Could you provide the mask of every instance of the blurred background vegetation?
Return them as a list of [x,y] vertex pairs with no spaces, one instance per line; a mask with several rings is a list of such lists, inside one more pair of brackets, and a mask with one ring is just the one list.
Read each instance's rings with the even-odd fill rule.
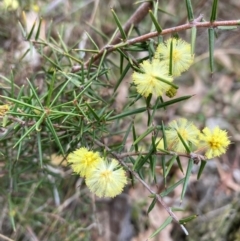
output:
[[[71,81],[63,73],[69,73],[76,62],[73,58],[62,58],[61,50],[67,49],[76,59],[88,59],[92,53],[80,51],[71,52],[72,49],[94,49],[92,38],[100,49],[107,44],[116,28],[110,8],[113,7],[121,22],[125,23],[139,6],[130,1],[56,0],[50,1],[16,0],[15,5],[9,5],[7,9],[4,1],[0,1],[0,95],[9,93],[17,99],[21,92],[25,102],[35,106],[33,88],[40,97],[51,87],[51,79],[57,87],[49,100],[45,95],[46,103],[50,104],[59,91],[62,99],[53,104],[59,112],[59,103],[66,103],[61,107],[63,111],[69,111],[72,107],[69,103],[73,98],[72,88],[76,89],[75,96],[82,91],[86,91],[86,97],[82,97],[80,107],[90,115],[89,123],[83,128],[80,121],[75,119],[74,115],[62,116],[58,113],[51,117],[53,121],[58,119],[58,138],[60,147],[52,136],[48,126],[39,134],[30,134],[18,144],[24,133],[32,127],[31,122],[16,126],[0,127],[0,203],[0,240],[106,240],[132,241],[145,240],[162,224],[168,215],[159,204],[147,216],[147,210],[150,202],[147,191],[138,183],[127,188],[123,194],[114,199],[97,199],[89,192],[81,178],[73,175],[60,149],[71,151],[80,143],[90,143],[83,135],[89,129],[100,128],[94,124],[90,108],[81,103],[88,102],[94,110],[106,102],[106,110],[110,113],[112,108],[120,114],[126,104],[128,93],[133,94],[130,72],[121,83],[116,94],[112,92],[119,79],[119,56],[113,53],[108,56],[108,63],[97,74],[102,78],[88,90],[87,82],[77,83],[73,74]],[[215,72],[211,76],[209,66],[207,29],[198,29],[194,64],[189,71],[176,80],[180,87],[177,96],[194,95],[191,99],[174,105],[164,111],[159,111],[155,119],[156,123],[167,122],[177,117],[188,118],[200,127],[218,125],[222,128],[228,130],[232,143],[226,155],[208,162],[200,180],[196,180],[198,166],[193,170],[186,196],[181,205],[185,212],[177,212],[178,217],[194,214],[199,214],[197,219],[185,226],[191,234],[187,238],[175,223],[170,225],[154,238],[154,240],[240,240],[240,220],[235,218],[240,211],[237,196],[240,190],[240,152],[239,148],[240,134],[240,69],[240,55],[239,28],[232,31],[217,29],[215,47]],[[159,0],[159,21],[164,29],[182,24],[188,20],[184,1],[170,0]],[[101,130],[103,142],[113,148],[123,141],[121,130],[126,129],[126,121],[121,121],[110,126],[110,130],[115,134],[110,135],[105,129]],[[219,1],[218,20],[239,19],[240,3],[235,0],[225,2]],[[29,34],[35,20],[39,21],[41,16],[42,22],[38,37],[50,45],[44,46],[33,41],[26,41],[21,30],[21,25]],[[192,1],[195,17],[202,13],[205,19],[209,19],[212,0]],[[179,207],[181,188],[179,187],[165,200],[168,205]],[[151,30],[151,20],[149,15],[139,23],[137,30],[142,34],[147,33]],[[145,128],[146,116],[135,118],[136,128],[141,133]],[[17,111],[37,116],[40,115],[38,110],[31,112],[28,106],[19,106]],[[170,173],[171,178],[180,179],[182,174],[177,166]],[[180,37],[190,43],[190,31],[179,32]],[[163,181],[159,170],[157,178],[159,192],[164,189]],[[144,58],[147,52],[132,54]],[[2,98],[0,104],[11,103]],[[107,68],[111,72],[108,76],[104,74]],[[55,74],[60,65],[61,74]],[[42,153],[38,153],[40,141]],[[68,80],[71,85],[63,86]],[[72,124],[72,128],[65,130]]]

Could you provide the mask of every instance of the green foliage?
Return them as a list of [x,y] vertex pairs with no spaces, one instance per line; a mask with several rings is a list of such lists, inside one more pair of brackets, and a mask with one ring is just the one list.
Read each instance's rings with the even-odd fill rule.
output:
[[213,28],[209,28],[208,30],[209,44],[209,58],[210,70],[212,74],[214,70],[214,41],[215,39],[214,30]]
[[210,20],[212,22],[214,22],[216,20],[217,16],[218,4],[218,0],[214,0],[213,2],[211,15]]
[[[112,17],[120,34],[117,45],[110,45],[119,33],[115,31],[110,37],[95,26],[90,25],[92,36],[87,31],[84,35],[89,42],[82,48],[77,49],[78,43],[82,43],[82,38],[75,39],[76,43],[72,44],[65,42],[65,33],[68,29],[64,27],[55,29],[55,25],[49,24],[45,38],[41,38],[41,30],[44,22],[44,18],[34,22],[28,31],[24,23],[19,22],[19,26],[22,36],[29,44],[29,48],[24,51],[18,60],[23,61],[32,50],[36,50],[41,57],[41,69],[28,76],[23,86],[16,84],[17,71],[13,71],[5,76],[1,75],[1,84],[7,88],[1,88],[0,100],[2,105],[9,105],[9,110],[0,114],[1,125],[4,130],[0,137],[1,159],[4,163],[4,174],[1,181],[1,191],[7,204],[9,214],[7,218],[8,235],[18,231],[18,239],[28,226],[29,220],[34,222],[32,226],[40,239],[46,237],[50,240],[63,239],[67,232],[69,240],[79,240],[78,230],[81,235],[81,240],[90,240],[90,233],[83,229],[93,221],[89,217],[90,194],[77,176],[70,176],[70,168],[66,166],[66,160],[69,153],[80,147],[84,147],[103,153],[105,158],[109,156],[118,160],[129,173],[129,178],[133,185],[136,180],[143,184],[154,197],[148,208],[147,214],[153,210],[157,202],[163,203],[162,198],[174,191],[180,185],[182,189],[181,200],[185,197],[193,166],[198,154],[192,155],[192,149],[179,131],[176,132],[186,151],[182,153],[175,152],[167,142],[167,126],[163,118],[157,122],[159,112],[163,113],[174,105],[179,105],[191,100],[192,95],[185,95],[174,97],[170,99],[164,95],[156,97],[151,94],[145,98],[138,93],[129,76],[134,72],[141,72],[139,64],[146,60],[153,60],[158,43],[152,36],[134,43],[126,42],[132,38],[141,37],[139,30],[135,25],[127,32],[119,19],[120,14],[112,9]],[[157,194],[153,192],[146,181],[148,177],[156,183],[158,174],[156,167],[160,167],[165,189]],[[149,20],[159,36],[164,30],[158,21],[158,14],[159,6],[155,2],[153,11],[149,11]],[[214,37],[214,30],[210,23],[208,27],[209,33],[209,47],[210,69],[213,73]],[[165,221],[150,237],[154,237],[173,221],[178,222],[176,218],[168,208],[169,217]],[[186,7],[185,12],[190,23],[194,22],[194,17],[191,1],[186,1]],[[191,37],[191,53],[193,56],[197,35],[197,27],[188,25],[192,28]],[[171,41],[169,63],[169,74],[173,74],[174,47]],[[67,201],[71,199],[74,209],[67,210],[60,200],[65,192]],[[170,174],[174,166],[180,169],[183,174],[183,178],[177,179]],[[161,82],[167,84],[177,90],[179,86],[159,76],[151,76]],[[217,5],[218,1],[214,1],[212,9],[211,22],[216,21]],[[206,162],[201,155],[198,179],[203,172]],[[192,215],[179,221],[179,226],[190,221],[198,216]],[[126,99],[118,104],[118,96],[122,95],[127,83]],[[186,169],[182,168],[182,160],[185,156],[189,159]],[[158,148],[159,138],[163,139],[163,149]],[[84,217],[81,221],[80,228],[76,221],[79,216]],[[42,197],[52,197],[49,202],[56,202],[48,206],[48,200]],[[44,80],[42,86],[37,82],[40,77]],[[54,163],[57,155],[61,160]],[[102,49],[100,42],[107,45]],[[45,213],[51,214],[47,219]],[[84,53],[86,57],[82,57],[80,53]]]
[[186,7],[188,15],[188,19],[190,23],[191,22],[194,20],[194,16],[193,11],[191,0],[186,0]]

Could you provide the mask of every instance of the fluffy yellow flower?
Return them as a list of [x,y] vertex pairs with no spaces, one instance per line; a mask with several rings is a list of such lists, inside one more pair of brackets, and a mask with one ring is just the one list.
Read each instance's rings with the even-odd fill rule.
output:
[[173,80],[173,78],[168,74],[169,72],[168,66],[164,63],[156,59],[155,59],[151,62],[147,60],[140,64],[141,71],[144,73],[134,72],[132,76],[134,84],[136,85],[137,91],[137,92],[146,97],[147,97],[151,94],[158,96],[162,96],[166,91],[170,89],[171,85],[168,84],[168,81],[170,84]]
[[164,140],[162,139],[158,142],[157,147],[157,149],[162,150],[164,150]]
[[86,177],[86,184],[90,190],[94,193],[99,197],[114,197],[122,192],[124,187],[127,183],[127,180],[125,171],[120,167],[118,163],[114,158],[111,162],[107,162],[102,160],[98,165],[97,167],[88,171]]
[[[183,118],[178,119],[171,122],[169,124],[170,129],[169,130],[165,130],[167,146],[168,150],[174,151],[180,153],[184,153],[187,151],[186,150],[183,144],[178,135],[178,133],[179,133],[184,141],[188,146],[195,147],[198,145],[200,132],[195,125]],[[162,149],[163,143],[164,142],[160,142],[158,148]]]
[[165,64],[169,69],[170,59],[170,55],[171,41],[172,43],[172,75],[175,76],[180,76],[182,72],[186,71],[190,66],[192,63],[194,59],[194,57],[191,53],[191,48],[190,44],[181,39],[171,38],[165,42],[158,45],[156,52],[154,57],[158,59]]
[[95,167],[101,162],[101,158],[99,154],[96,152],[90,151],[86,148],[80,148],[69,154],[67,160],[72,166],[73,171],[83,177],[85,177],[87,172],[93,168],[97,168]]
[[5,8],[9,10],[16,10],[19,6],[19,2],[16,0],[4,0],[4,2],[3,3]]
[[7,105],[0,105],[0,116],[4,116],[7,112],[7,110],[8,112],[10,108],[9,105],[5,104]]
[[205,127],[200,135],[200,140],[202,141],[200,145],[201,146],[206,150],[205,156],[209,159],[213,158],[214,157],[220,156],[220,155],[225,153],[228,146],[229,146],[230,142],[230,141],[225,130],[222,130],[218,127],[216,127],[212,130],[211,130],[207,127]]

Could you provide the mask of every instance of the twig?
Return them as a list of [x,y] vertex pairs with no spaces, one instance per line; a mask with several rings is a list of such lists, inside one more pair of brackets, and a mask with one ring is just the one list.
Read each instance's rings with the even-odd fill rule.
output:
[[97,145],[103,147],[112,154],[112,156],[118,160],[121,164],[122,165],[130,172],[131,172],[134,177],[140,182],[141,182],[144,187],[152,194],[156,196],[157,200],[164,208],[173,219],[176,223],[178,223],[182,229],[185,234],[188,235],[188,232],[184,226],[179,224],[179,223],[179,221],[175,214],[172,211],[158,194],[155,193],[145,181],[141,179],[137,173],[129,168],[128,165],[123,162],[121,158],[119,158],[119,155],[114,152],[112,152],[110,148],[109,148],[99,141],[95,139],[96,140],[93,140]]
[[[131,26],[135,26],[148,14],[150,9],[152,9],[153,4],[151,3],[153,2],[146,2],[142,4],[137,9],[130,19],[127,21],[123,27],[124,30],[126,34],[127,34],[131,27]],[[111,45],[114,45],[120,42],[121,42],[121,38],[120,31],[114,38],[111,43]]]
[[0,238],[2,238],[2,240],[10,241],[14,241],[14,240],[9,238],[4,235],[0,234]]
[[[188,154],[172,152],[173,151],[170,151],[165,153],[163,152],[155,152],[154,155],[161,155],[159,156],[166,155],[177,155],[179,156],[191,158],[196,161],[203,160],[207,159],[205,157],[205,156],[199,154],[193,153]],[[126,152],[128,153],[116,154],[120,160],[121,159],[122,159],[126,157],[134,156],[145,155],[150,154],[147,152]]]
[[[127,33],[128,33],[132,26],[135,26],[140,23],[143,18],[148,14],[150,8],[151,10],[153,5],[152,2],[144,2],[144,3],[140,5],[130,19],[124,24],[123,28],[126,34]],[[121,36],[119,31],[116,36],[115,36],[110,44],[113,45],[115,45],[121,42]],[[82,68],[79,66],[73,66],[72,68],[72,72],[76,72],[80,70]],[[103,54],[104,50],[108,48],[108,46],[104,46],[97,55],[101,52],[101,54],[94,62],[98,59],[99,59],[102,54]],[[89,63],[85,64],[85,68],[91,61],[91,57],[87,62]],[[109,52],[110,54],[110,51]]]
[[[37,123],[35,122],[37,121],[25,121],[19,118],[8,115],[8,117],[7,118],[12,121],[15,122],[19,123],[22,126],[32,126]],[[69,129],[69,127],[63,126],[59,124],[53,124],[54,127],[61,129]],[[3,119],[2,115],[1,117],[0,115],[0,119]]]
[[[147,40],[160,35],[164,35],[171,34],[177,32],[184,31],[188,29],[190,29],[194,26],[197,28],[208,28],[212,27],[215,28],[221,26],[236,26],[240,24],[240,20],[219,21],[211,22],[200,22],[202,18],[202,14],[200,16],[193,21],[193,22],[166,29],[164,30],[160,33],[156,31],[152,32],[127,40],[123,43],[119,43],[115,45],[109,45],[105,46],[100,50],[98,54],[94,55],[91,59],[85,62],[84,67],[87,68],[87,66],[91,63],[89,62],[93,63],[99,59],[100,59],[104,52],[105,52],[106,50],[108,55],[111,51],[112,52],[118,48],[127,46],[132,45],[136,43],[147,41]],[[72,72],[76,72],[80,70],[83,66],[73,66],[72,68]]]

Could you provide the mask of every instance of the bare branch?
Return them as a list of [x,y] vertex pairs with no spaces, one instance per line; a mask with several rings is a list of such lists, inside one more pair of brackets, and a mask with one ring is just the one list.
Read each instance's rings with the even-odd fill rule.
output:
[[[143,42],[148,40],[159,35],[164,35],[171,34],[177,32],[184,31],[188,29],[190,29],[194,26],[197,28],[207,28],[211,27],[216,28],[220,26],[236,26],[240,24],[240,20],[219,21],[211,22],[201,22],[202,16],[201,14],[200,16],[193,21],[193,22],[166,29],[164,30],[160,33],[156,31],[145,34],[138,37],[134,38],[128,40],[123,43],[119,43],[115,45],[108,45],[104,47],[100,50],[98,54],[94,55],[91,59],[91,63],[93,63],[99,59],[100,59],[104,52],[105,52],[106,50],[108,55],[111,51],[112,52],[118,48],[127,46],[132,45],[136,43]],[[73,66],[72,68],[72,72],[77,72],[83,67],[79,66]],[[86,69],[90,62],[90,60],[89,60],[85,62],[84,66]]]
[[[151,3],[153,2],[146,2],[142,4],[139,7],[132,16],[125,24],[123,27],[124,30],[127,34],[133,24],[135,26],[139,23],[140,23],[143,18],[149,13],[149,9],[152,9],[153,4]],[[121,42],[120,36],[121,36],[119,32],[115,37],[111,43],[113,45],[117,44],[117,43]]]

